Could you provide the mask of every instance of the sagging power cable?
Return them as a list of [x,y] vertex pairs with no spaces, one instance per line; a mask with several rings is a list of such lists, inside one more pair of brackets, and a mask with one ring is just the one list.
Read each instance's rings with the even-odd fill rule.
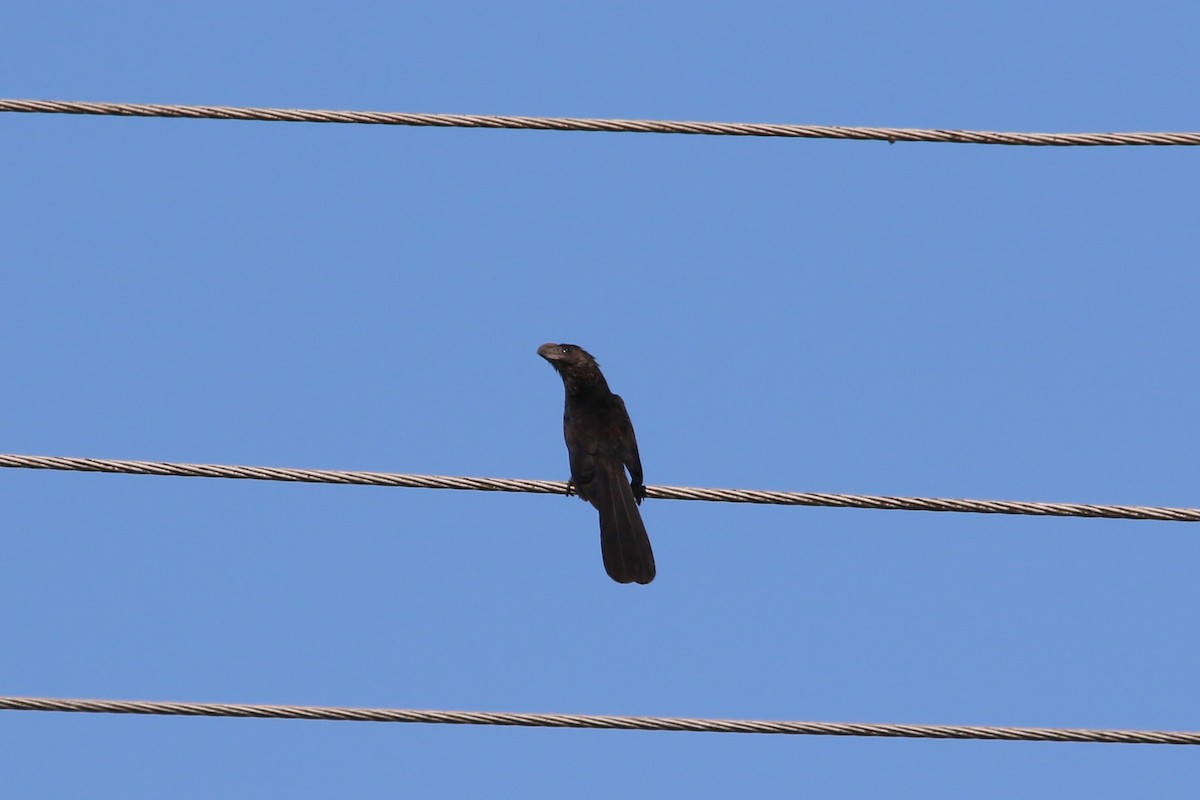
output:
[[[165,476],[219,478],[332,484],[559,494],[567,494],[566,482],[526,479],[463,477],[395,473],[102,459],[72,457],[0,454],[0,467]],[[646,497],[660,499],[891,510],[954,512],[1061,517],[1078,517],[1189,522],[1200,522],[1200,508],[1191,508],[911,497],[666,486],[647,486]]]
[[884,141],[889,142],[926,142],[1022,146],[1200,146],[1200,132],[1100,132],[1066,133],[1020,132],[815,125],[557,117],[422,113],[123,103],[21,99],[0,99],[0,112],[292,122],[396,125],[401,126],[674,134]]

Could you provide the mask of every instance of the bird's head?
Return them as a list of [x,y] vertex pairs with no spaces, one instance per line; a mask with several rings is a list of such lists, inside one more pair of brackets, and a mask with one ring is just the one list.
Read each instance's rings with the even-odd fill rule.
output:
[[569,393],[607,387],[596,361],[588,352],[577,345],[562,343],[547,343],[538,348],[538,354],[552,365],[562,378]]
[[595,359],[578,345],[562,343],[546,343],[538,348],[538,355],[545,359],[558,370],[574,365],[595,363]]

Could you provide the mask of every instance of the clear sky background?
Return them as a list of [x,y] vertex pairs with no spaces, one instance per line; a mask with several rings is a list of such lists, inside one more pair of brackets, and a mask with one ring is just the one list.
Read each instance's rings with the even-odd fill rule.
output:
[[[1057,149],[6,115],[0,115],[0,452],[555,479],[567,477],[559,379],[534,351],[545,340],[577,342],[596,354],[636,424],[649,484],[1159,505],[1199,506],[1196,351],[1198,150],[1182,148]],[[13,695],[911,723],[1200,729],[1200,528],[1181,524],[651,502],[642,506],[660,571],[650,587],[614,585],[602,572],[595,511],[574,498],[3,470],[0,474],[0,693]],[[0,6],[0,96],[52,99],[1049,131],[1200,130],[1200,10],[1194,2],[820,3],[8,2]],[[717,735],[106,716],[0,712],[0,795],[16,798],[462,796],[1193,797],[1200,773],[1197,748]]]

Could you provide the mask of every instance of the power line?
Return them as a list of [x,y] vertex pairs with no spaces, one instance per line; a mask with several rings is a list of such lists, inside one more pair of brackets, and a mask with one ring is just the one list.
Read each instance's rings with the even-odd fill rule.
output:
[[[10,454],[0,454],[0,467],[166,476],[241,479],[311,483],[556,494],[567,494],[566,482],[542,480],[445,476],[396,473],[160,462]],[[646,497],[660,499],[893,510],[953,512],[1061,517],[1078,517],[1189,522],[1200,522],[1200,508],[1188,508],[884,496],[662,486],[646,487]]]
[[1200,745],[1200,732],[1139,730],[886,724],[658,717],[450,711],[399,709],[106,700],[18,697],[0,697],[0,710],[12,710],[215,717],[295,719],[337,721],[456,724],[591,729],[796,735],[807,735],[1098,743]]
[[8,112],[261,121],[374,124],[403,126],[646,133],[860,140],[1039,146],[1200,146],[1200,132],[1145,132],[1041,133],[784,124],[580,118],[416,113],[154,104],[111,103],[22,99],[0,99],[0,112]]

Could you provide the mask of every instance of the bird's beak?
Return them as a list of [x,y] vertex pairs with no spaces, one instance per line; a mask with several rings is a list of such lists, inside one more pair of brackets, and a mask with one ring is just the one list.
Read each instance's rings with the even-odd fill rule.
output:
[[537,351],[538,355],[550,362],[553,363],[561,358],[558,344],[548,342],[540,346]]

